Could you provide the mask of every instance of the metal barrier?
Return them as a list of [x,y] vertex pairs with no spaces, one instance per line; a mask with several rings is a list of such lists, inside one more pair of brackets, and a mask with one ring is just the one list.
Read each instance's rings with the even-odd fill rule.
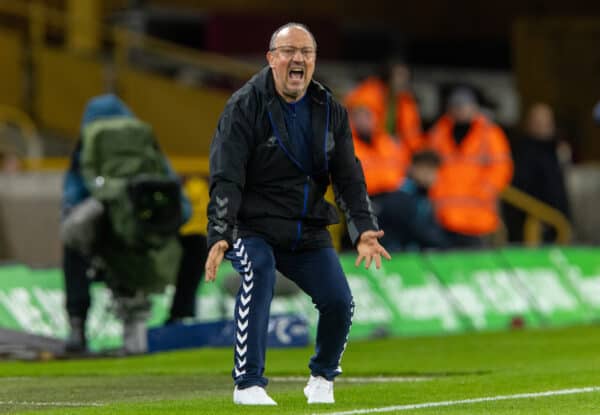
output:
[[[24,154],[28,159],[30,164],[34,164],[39,161],[42,154],[42,145],[35,124],[27,114],[17,108],[0,105],[0,130],[12,124],[16,126],[20,130],[23,140]],[[0,137],[0,145],[2,141],[2,137]]]
[[542,229],[541,224],[543,222],[553,227],[556,231],[556,243],[563,244],[568,244],[572,238],[572,228],[570,223],[566,217],[559,211],[524,192],[512,186],[508,186],[501,194],[501,198],[506,202],[519,209],[524,211],[527,215],[524,227],[524,243],[529,246],[537,246],[542,242],[541,237],[541,233]]
[[122,28],[113,28],[110,33],[112,38],[115,42],[115,61],[118,65],[129,66],[126,59],[128,50],[133,47],[146,49],[151,52],[164,55],[174,60],[200,68],[221,74],[229,76],[236,79],[245,80],[249,79],[259,68],[255,65],[220,54],[200,51],[181,46],[155,37],[130,31]]

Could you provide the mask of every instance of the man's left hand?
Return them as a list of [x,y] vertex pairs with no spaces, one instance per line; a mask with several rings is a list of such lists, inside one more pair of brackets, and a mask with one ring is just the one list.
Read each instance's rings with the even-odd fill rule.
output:
[[374,231],[370,230],[362,233],[356,247],[358,252],[358,256],[355,262],[355,266],[359,266],[365,259],[365,268],[368,269],[374,258],[376,269],[381,268],[381,256],[385,257],[386,259],[391,260],[391,256],[382,245],[378,241],[384,234],[384,230]]

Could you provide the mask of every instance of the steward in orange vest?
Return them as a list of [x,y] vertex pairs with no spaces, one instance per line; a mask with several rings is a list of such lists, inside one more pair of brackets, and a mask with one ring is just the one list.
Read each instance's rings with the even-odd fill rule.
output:
[[386,132],[394,136],[412,153],[423,147],[423,135],[419,111],[413,94],[408,87],[410,72],[406,65],[392,62],[387,70],[387,80],[377,77],[370,77],[362,82],[346,96],[345,105],[350,109],[359,106],[368,106],[374,114],[378,132]]
[[489,120],[479,112],[474,93],[462,87],[451,94],[449,101],[448,112],[429,130],[428,147],[437,152],[442,158],[442,165],[438,174],[438,180],[430,191],[437,219],[445,229],[459,236],[457,245],[467,245],[480,244],[479,237],[492,233],[498,228],[500,221],[497,207],[499,194],[511,180],[513,167],[508,141],[501,128]]
[[409,163],[409,156],[408,151],[388,134],[375,128],[375,116],[367,106],[360,106],[350,110],[350,119],[352,128],[354,148],[356,157],[361,161],[367,187],[367,191],[370,196],[397,191],[401,185],[404,178],[406,169]]

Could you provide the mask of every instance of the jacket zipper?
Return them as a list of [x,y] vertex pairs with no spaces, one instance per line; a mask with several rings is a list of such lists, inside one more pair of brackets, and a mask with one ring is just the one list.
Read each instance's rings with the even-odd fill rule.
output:
[[310,184],[310,177],[308,174],[306,177],[306,181],[304,185],[304,189],[303,208],[300,219],[297,223],[297,235],[296,239],[292,245],[292,251],[296,250],[301,238],[302,234],[302,222],[307,213],[308,201],[308,196]]
[[[296,250],[301,238],[303,221],[307,213],[308,203],[308,196],[311,177],[307,174],[304,186],[304,193],[303,208],[300,219],[297,223],[297,235],[295,240],[292,245],[291,249],[292,251]],[[275,136],[280,146],[289,159],[300,168],[300,170],[305,171],[303,167],[296,158],[293,157],[284,146],[280,138],[274,121],[271,112],[267,110],[267,114]],[[325,170],[328,170],[327,147],[327,139],[329,127],[329,116],[330,110],[328,97],[326,100],[326,120],[324,144]],[[294,112],[294,122],[295,120],[295,114]]]

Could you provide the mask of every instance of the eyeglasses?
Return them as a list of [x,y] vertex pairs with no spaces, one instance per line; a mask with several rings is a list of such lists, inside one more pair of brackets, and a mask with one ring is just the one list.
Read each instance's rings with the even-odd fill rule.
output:
[[316,58],[316,49],[309,47],[303,47],[301,48],[289,46],[281,46],[279,47],[275,47],[270,49],[270,51],[274,51],[278,50],[281,55],[286,58],[289,59],[295,56],[297,52],[301,53],[305,60],[310,61]]

